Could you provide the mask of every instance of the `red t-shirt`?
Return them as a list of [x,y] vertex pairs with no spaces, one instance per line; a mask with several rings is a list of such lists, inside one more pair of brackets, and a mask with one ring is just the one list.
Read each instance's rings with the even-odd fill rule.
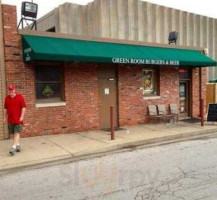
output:
[[26,108],[26,105],[24,100],[22,96],[23,95],[17,94],[16,95],[14,98],[12,98],[8,95],[5,99],[5,103],[4,108],[7,109],[8,117],[8,123],[13,124],[22,124],[24,123],[19,121],[19,120],[21,116],[22,108]]

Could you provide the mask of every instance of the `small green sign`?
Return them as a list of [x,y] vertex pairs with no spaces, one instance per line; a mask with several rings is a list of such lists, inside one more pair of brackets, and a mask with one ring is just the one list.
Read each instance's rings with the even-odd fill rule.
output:
[[47,97],[49,97],[53,95],[54,93],[50,86],[47,85],[42,92],[43,95]]

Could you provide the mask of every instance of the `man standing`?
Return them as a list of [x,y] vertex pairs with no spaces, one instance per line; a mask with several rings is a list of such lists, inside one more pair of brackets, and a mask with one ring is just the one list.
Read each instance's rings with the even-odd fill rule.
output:
[[20,146],[19,142],[20,138],[20,134],[22,130],[23,125],[23,121],[26,108],[26,105],[24,99],[21,94],[17,94],[15,90],[15,86],[14,85],[10,85],[9,87],[8,85],[8,93],[9,95],[5,98],[4,111],[4,122],[7,123],[8,121],[8,126],[9,134],[13,134],[14,136],[13,140],[14,140],[13,146],[12,147],[9,153],[13,156],[15,152],[19,152],[20,150]]

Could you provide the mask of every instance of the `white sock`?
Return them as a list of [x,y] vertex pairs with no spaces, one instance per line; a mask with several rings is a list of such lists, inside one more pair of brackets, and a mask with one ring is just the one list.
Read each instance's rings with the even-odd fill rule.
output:
[[11,147],[15,149],[16,147],[16,145],[14,145]]
[[16,146],[19,146],[21,144],[17,143]]

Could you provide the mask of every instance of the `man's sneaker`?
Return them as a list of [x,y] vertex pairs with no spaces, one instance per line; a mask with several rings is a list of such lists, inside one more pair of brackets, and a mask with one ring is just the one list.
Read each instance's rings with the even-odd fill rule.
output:
[[16,148],[11,148],[10,152],[8,152],[12,155],[14,155],[16,151]]
[[21,149],[20,145],[17,145],[16,148],[16,152],[20,152],[21,150]]

